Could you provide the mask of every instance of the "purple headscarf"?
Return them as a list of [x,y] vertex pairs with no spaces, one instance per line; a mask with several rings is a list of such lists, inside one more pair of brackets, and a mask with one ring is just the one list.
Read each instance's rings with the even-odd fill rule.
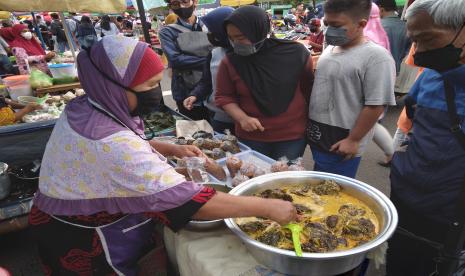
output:
[[[78,70],[78,75],[82,86],[87,95],[78,98],[69,103],[65,110],[69,124],[74,131],[89,139],[95,140],[99,140],[122,130],[126,130],[126,128],[107,115],[93,107],[88,100],[89,98],[100,105],[106,110],[112,114],[134,132],[141,135],[144,133],[144,126],[142,120],[138,117],[131,117],[125,89],[104,78],[100,72],[93,66],[86,51],[81,51],[77,58]],[[91,52],[91,57],[94,63],[103,72],[122,85],[128,87],[134,79],[140,63],[146,49],[148,45],[123,36],[106,36],[93,46]]]

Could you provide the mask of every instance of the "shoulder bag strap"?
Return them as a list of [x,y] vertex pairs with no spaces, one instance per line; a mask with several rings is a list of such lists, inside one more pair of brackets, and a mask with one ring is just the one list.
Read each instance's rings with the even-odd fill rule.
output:
[[446,101],[448,114],[452,125],[450,131],[452,132],[465,151],[465,134],[462,129],[462,121],[458,114],[457,115],[457,110],[455,102],[455,90],[448,80],[444,80],[445,94]]
[[[464,248],[465,236],[465,176],[464,178],[464,184],[455,207],[455,213],[453,221],[450,224],[446,236],[442,253],[443,260],[439,265],[439,275],[453,275],[457,270],[459,262],[459,256]],[[450,130],[458,140],[460,145],[465,149],[465,135],[462,130],[460,117],[458,116],[455,101],[455,90],[448,80],[444,79],[445,95],[449,117],[452,124]]]

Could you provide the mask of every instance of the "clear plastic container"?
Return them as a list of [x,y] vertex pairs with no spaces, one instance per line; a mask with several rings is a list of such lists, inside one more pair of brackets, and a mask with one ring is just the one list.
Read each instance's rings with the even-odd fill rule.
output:
[[53,78],[76,77],[77,76],[76,69],[73,63],[62,63],[60,64],[49,64],[48,66],[52,74]]
[[18,97],[23,96],[32,96],[32,90],[30,85],[20,85],[11,87],[8,88],[10,97],[14,100],[18,100]]

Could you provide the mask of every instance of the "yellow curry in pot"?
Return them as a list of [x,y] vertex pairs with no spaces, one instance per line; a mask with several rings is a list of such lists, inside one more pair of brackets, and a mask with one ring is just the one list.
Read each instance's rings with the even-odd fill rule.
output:
[[[333,180],[327,180],[316,183],[296,186],[288,185],[275,189],[269,189],[254,195],[265,198],[274,198],[286,200],[293,203],[302,219],[299,223],[303,228],[300,238],[303,252],[310,252],[317,253],[347,250],[372,240],[379,233],[379,222],[373,211],[362,201],[344,192],[342,188]],[[270,220],[259,218],[240,218],[235,220],[240,229],[256,240],[281,249],[294,250],[291,231]]]

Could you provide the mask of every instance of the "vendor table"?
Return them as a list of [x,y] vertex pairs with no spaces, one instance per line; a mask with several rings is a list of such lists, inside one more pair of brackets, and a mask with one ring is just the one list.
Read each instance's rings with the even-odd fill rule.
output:
[[[181,276],[199,275],[206,276],[217,276],[221,275],[234,276],[285,276],[285,275],[271,270],[264,266],[258,263],[248,251],[246,247],[238,237],[225,226],[223,226],[215,230],[201,232],[197,232],[184,230],[175,233],[165,226],[164,231],[164,241],[166,250],[169,258],[172,264],[177,267]],[[351,276],[360,275],[360,269],[358,268],[338,276]]]
[[49,87],[43,88],[39,88],[35,90],[35,95],[40,97],[48,93],[54,93],[61,92],[73,89],[80,88],[81,88],[81,86],[80,82],[76,82],[74,83],[66,84],[54,85]]
[[178,267],[181,276],[188,275],[216,276],[220,275],[237,276],[260,276],[264,275],[271,276],[282,276],[282,274],[272,271],[256,262],[256,260],[250,255],[245,246],[236,235],[224,226],[214,231],[198,232],[194,232],[182,230],[175,234],[165,226],[164,235],[165,246],[170,260],[174,265]]

